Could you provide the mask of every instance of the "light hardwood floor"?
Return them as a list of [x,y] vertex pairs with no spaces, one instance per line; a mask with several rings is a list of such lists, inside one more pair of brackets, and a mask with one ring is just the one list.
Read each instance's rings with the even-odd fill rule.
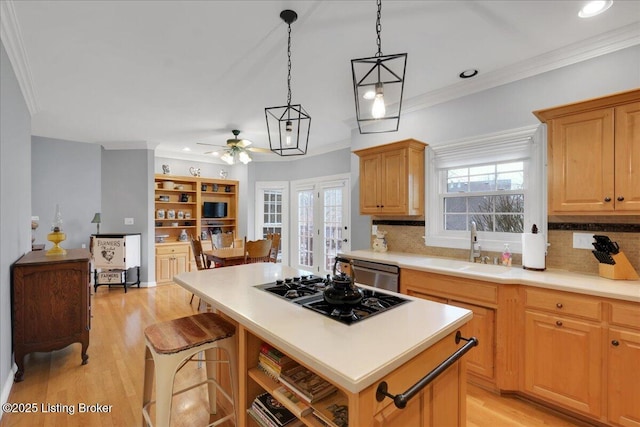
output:
[[[197,301],[189,305],[190,294],[177,285],[166,285],[154,288],[132,289],[125,295],[121,288],[100,287],[92,297],[92,325],[89,349],[89,363],[81,367],[80,344],[73,344],[64,349],[48,353],[34,353],[26,357],[24,381],[13,385],[8,402],[15,403],[35,404],[36,413],[3,413],[0,426],[84,426],[140,426],[142,422],[141,410],[144,348],[143,329],[153,323],[192,314],[197,312]],[[471,427],[532,426],[575,426],[575,424],[516,398],[502,397],[473,386],[468,386],[467,425]],[[203,425],[209,422],[205,401],[205,388],[201,387],[176,398],[173,405],[172,420],[177,427]],[[177,383],[190,381],[203,374],[196,364],[191,364],[177,375]],[[100,413],[91,412],[79,413],[81,405],[108,405],[108,411]],[[71,416],[69,407],[75,411]]]

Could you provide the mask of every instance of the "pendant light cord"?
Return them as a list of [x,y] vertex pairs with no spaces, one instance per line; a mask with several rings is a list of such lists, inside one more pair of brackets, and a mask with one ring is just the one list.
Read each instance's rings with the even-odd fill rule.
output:
[[378,50],[375,56],[378,57],[382,56],[381,45],[381,0],[377,0],[377,17],[376,24],[377,42]]
[[288,49],[287,47],[288,53],[288,75],[287,80],[288,88],[287,105],[290,106],[291,104],[291,97],[292,99],[291,90],[291,24],[288,24]]

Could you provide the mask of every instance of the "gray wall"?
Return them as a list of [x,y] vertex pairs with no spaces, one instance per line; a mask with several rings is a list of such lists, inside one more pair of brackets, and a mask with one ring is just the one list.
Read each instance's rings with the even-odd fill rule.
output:
[[[486,134],[540,123],[531,111],[640,87],[640,45],[623,50],[538,75],[414,112],[403,114],[399,131],[395,133],[360,135],[356,128],[352,134],[352,149],[354,150],[410,138],[418,139],[433,146],[461,138]],[[360,216],[357,195],[355,191],[352,195],[352,249],[368,248],[370,244],[370,216]],[[352,155],[351,181],[354,186],[358,186],[359,166],[357,156]]]
[[2,403],[7,401],[13,381],[13,370],[10,289],[10,265],[31,248],[31,138],[31,117],[4,46],[0,42],[0,386]]
[[80,248],[83,244],[88,248],[91,234],[96,232],[96,225],[91,223],[95,213],[101,211],[101,153],[102,149],[101,145],[33,136],[31,140],[32,147],[31,160],[32,189],[31,193],[32,215],[39,217],[39,226],[35,233],[36,243],[45,243],[48,250],[53,244],[47,240],[47,235],[51,230],[56,204],[59,205],[63,221],[63,230],[66,234],[66,240],[60,244],[63,248]]
[[[154,188],[153,172],[154,162],[152,150],[140,149],[132,150],[103,150],[102,155],[102,218],[101,233],[141,233],[141,282],[150,283],[155,282],[155,253],[153,225],[151,212],[153,212]],[[124,224],[124,218],[133,218],[135,224],[129,225]]]
[[[292,157],[296,160],[262,162],[258,163],[249,163],[248,180],[247,208],[245,212],[247,224],[254,224],[255,212],[255,183],[262,181],[290,181],[342,174],[348,174],[350,170],[350,150],[348,148],[314,156]],[[249,228],[247,235],[251,238],[256,238],[253,227]],[[290,221],[294,220],[293,215],[289,215]],[[313,145],[313,140],[308,143]]]

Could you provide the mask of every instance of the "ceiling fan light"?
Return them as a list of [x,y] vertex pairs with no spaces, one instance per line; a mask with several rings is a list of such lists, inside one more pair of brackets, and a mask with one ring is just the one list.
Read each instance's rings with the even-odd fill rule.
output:
[[230,152],[226,152],[219,158],[223,161],[230,165],[233,165],[234,161],[234,157],[232,156]]
[[252,161],[252,159],[249,154],[246,151],[242,150],[244,151],[240,151],[238,157],[239,161],[246,165],[247,164]]

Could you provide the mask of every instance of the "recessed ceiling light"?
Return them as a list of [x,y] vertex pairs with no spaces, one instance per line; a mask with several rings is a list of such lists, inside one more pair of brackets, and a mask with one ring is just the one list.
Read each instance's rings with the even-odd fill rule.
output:
[[594,1],[590,1],[584,5],[580,11],[579,10],[578,16],[582,18],[589,18],[597,15],[605,11],[611,7],[613,2],[612,0],[596,0]]
[[188,147],[185,147],[181,150],[187,152],[192,150]]
[[477,69],[467,69],[459,74],[459,77],[463,79],[471,78],[475,76],[479,73]]

